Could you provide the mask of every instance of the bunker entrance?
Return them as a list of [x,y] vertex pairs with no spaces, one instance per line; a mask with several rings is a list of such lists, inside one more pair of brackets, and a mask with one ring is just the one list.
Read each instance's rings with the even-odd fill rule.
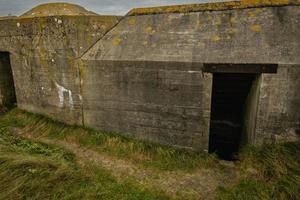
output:
[[250,103],[246,99],[250,97],[251,89],[256,78],[256,74],[238,73],[213,73],[213,79],[211,117],[209,148],[210,153],[216,153],[222,159],[229,160],[233,160],[235,159],[242,141],[245,140],[245,127],[247,127],[245,119],[247,117],[245,112],[249,110],[246,105],[250,106]]
[[10,61],[10,57],[8,52],[0,52],[0,106],[8,108],[10,108],[16,105],[16,99],[14,83],[12,70]]
[[210,131],[209,142],[209,153],[217,153],[221,159],[230,160],[236,159],[240,147],[244,144],[251,143],[255,143],[257,109],[260,89],[261,75],[263,73],[277,73],[278,64],[219,64],[213,63],[215,64],[204,64],[203,68],[203,72],[212,73],[213,77],[211,113]]

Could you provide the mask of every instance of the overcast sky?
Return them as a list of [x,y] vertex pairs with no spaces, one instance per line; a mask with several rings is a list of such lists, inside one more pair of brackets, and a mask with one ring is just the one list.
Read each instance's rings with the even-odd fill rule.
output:
[[25,12],[29,10],[33,7],[40,4],[52,2],[66,2],[78,4],[84,7],[88,10],[93,11],[99,14],[108,15],[106,14],[117,15],[125,15],[130,9],[138,7],[160,6],[164,5],[196,3],[224,1],[226,0],[61,0],[63,1],[57,0],[0,0],[0,16],[15,15],[20,15]]

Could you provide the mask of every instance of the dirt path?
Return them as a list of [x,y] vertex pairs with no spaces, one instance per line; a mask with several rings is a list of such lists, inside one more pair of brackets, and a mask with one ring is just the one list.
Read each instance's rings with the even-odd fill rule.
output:
[[118,180],[127,179],[135,180],[140,185],[146,188],[162,191],[170,197],[181,199],[214,199],[215,197],[217,187],[232,184],[235,178],[234,167],[224,166],[224,170],[208,169],[199,169],[192,173],[187,173],[180,171],[165,171],[143,168],[127,160],[124,160],[107,155],[103,153],[100,153],[95,150],[81,146],[76,143],[68,141],[54,140],[46,138],[34,138],[29,135],[25,135],[18,131],[18,134],[29,139],[53,145],[60,146],[69,151],[73,152],[76,156],[78,164],[84,169],[91,165],[100,167],[110,171]]

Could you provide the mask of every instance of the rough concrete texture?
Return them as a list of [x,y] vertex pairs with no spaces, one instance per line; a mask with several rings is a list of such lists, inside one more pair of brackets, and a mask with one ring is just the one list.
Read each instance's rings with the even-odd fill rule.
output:
[[293,1],[293,5],[289,3],[275,6],[243,8],[213,11],[200,11],[181,13],[171,13],[151,14],[123,17],[85,16],[17,17],[0,19],[0,27],[7,27],[0,30],[0,51],[9,51],[15,80],[18,107],[49,116],[67,123],[76,124],[119,133],[170,145],[197,150],[207,150],[210,121],[212,74],[202,72],[203,63],[235,63],[280,64],[277,74],[262,74],[253,93],[257,100],[257,104],[253,106],[256,111],[247,110],[251,124],[248,142],[253,143],[261,143],[267,141],[275,135],[290,133],[299,133],[300,118],[299,114],[300,36],[300,11],[299,2]]
[[[300,21],[300,11],[299,6],[286,6],[218,11],[210,11],[187,13],[171,13],[152,15],[130,16],[124,19],[101,40],[88,51],[83,57],[88,74],[95,73],[103,74],[103,66],[108,72],[113,69],[116,75],[120,73],[118,69],[122,70],[121,74],[137,68],[142,69],[142,73],[147,73],[150,69],[159,67],[160,72],[164,71],[170,74],[176,70],[181,71],[181,76],[171,75],[172,78],[182,90],[163,92],[158,91],[164,88],[166,81],[161,80],[158,75],[153,74],[151,82],[157,84],[155,89],[151,90],[146,83],[141,82],[139,87],[132,88],[122,82],[134,82],[136,75],[119,75],[117,91],[113,96],[110,90],[102,90],[105,84],[90,82],[97,79],[86,80],[89,75],[85,76],[83,83],[84,101],[84,110],[86,114],[85,123],[92,126],[96,125],[103,129],[116,130],[124,130],[133,134],[138,137],[149,138],[165,143],[205,150],[207,146],[198,144],[207,144],[207,138],[209,126],[210,95],[211,85],[210,81],[205,82],[201,75],[202,63],[251,63],[264,64],[268,63],[281,64],[295,64],[300,63],[300,47],[299,43]],[[289,129],[295,132],[299,123],[299,117],[289,111],[286,107],[297,110],[295,102],[299,102],[299,98],[295,95],[299,89],[299,85],[295,85],[295,80],[289,79],[279,70],[277,75],[262,75],[272,77],[281,77],[296,89],[290,90],[289,97],[281,101],[281,109],[273,109],[279,105],[269,103],[269,107],[265,107],[261,98],[265,95],[260,95],[258,108],[254,104],[254,109],[258,109],[257,127],[255,125],[256,112],[250,113],[252,126],[247,129],[255,132],[249,134],[248,143],[261,143],[269,138],[276,126],[281,126],[282,135]],[[172,114],[179,107],[184,109],[195,106],[193,113],[198,119],[190,122],[191,117],[187,117],[192,129],[181,129],[178,134],[176,127],[186,121],[177,122],[186,115],[181,113],[175,121],[177,126],[169,126],[167,132],[160,119],[168,119],[161,110],[154,118],[152,113],[158,113],[152,109],[147,111],[135,109],[135,118],[128,117],[132,112],[132,108],[114,115],[119,117],[104,118],[115,113],[114,109],[127,108],[128,96],[133,96],[140,93],[146,98],[134,98],[128,101],[137,100],[139,104],[152,105],[166,107],[164,100],[168,99],[167,105],[173,109]],[[89,88],[99,88],[95,91],[101,91],[102,95],[110,94],[110,98],[103,102],[96,96],[100,94],[91,92]],[[199,84],[198,88],[192,92],[192,86],[184,87],[186,78],[194,84]],[[98,105],[97,109],[106,109],[106,114],[96,111],[92,112],[91,100],[93,105]],[[185,75],[194,70],[199,73],[199,77],[193,78]],[[267,92],[264,87],[266,79],[262,79],[261,93]],[[142,120],[143,130],[137,128],[136,121]],[[276,101],[270,92],[265,98]],[[196,68],[191,70],[188,63],[193,63]],[[291,65],[285,65],[285,70],[291,70]],[[285,123],[279,124],[278,122],[287,120],[292,123]],[[184,62],[179,67],[175,67],[177,62]],[[300,67],[294,67],[294,73],[299,71]],[[110,87],[115,89],[117,85],[109,83]],[[276,88],[275,83],[271,82],[270,87]],[[208,87],[207,92],[203,90],[204,86]],[[112,82],[109,74],[106,78]],[[265,119],[262,126],[260,119]],[[277,91],[285,93],[286,89]],[[105,108],[110,103],[110,109]],[[115,123],[120,123],[117,129]],[[156,64],[157,61],[164,64]],[[199,104],[193,104],[194,100]],[[124,112],[128,114],[118,115]],[[269,117],[272,112],[273,118]],[[164,66],[173,66],[168,68]]]
[[82,58],[88,60],[141,60],[190,62],[211,63],[284,63],[294,64],[300,62],[300,48],[298,35],[300,28],[300,6],[286,6],[284,7],[273,7],[263,8],[243,9],[224,11],[211,11],[197,12],[185,14],[180,13],[134,16],[127,17],[121,21],[119,25],[111,31],[88,52]]
[[201,65],[194,65],[190,63],[161,62],[107,61],[88,61],[84,69],[83,84],[84,120],[86,126],[117,132],[124,133],[140,138],[180,147],[199,149],[207,149],[208,145],[208,133],[210,112],[211,74],[202,74],[201,69]]
[[119,17],[101,16],[91,16],[85,17],[79,16],[75,17],[65,16],[52,16],[54,17],[30,18],[15,18],[7,20],[0,20],[0,27],[7,27],[4,29],[0,29],[0,51],[5,51],[10,52],[11,63],[15,78],[15,82],[18,105],[21,108],[37,113],[45,114],[67,123],[76,124],[82,124],[82,107],[80,87],[80,67],[77,60],[90,46],[98,40],[113,26],[117,23]]
[[262,74],[262,82],[260,88],[259,102],[256,126],[256,132],[254,142],[260,144],[264,142],[268,142],[277,138],[286,137],[294,137],[300,134],[300,64],[296,65],[280,65],[278,69],[278,73],[273,75],[267,74]]

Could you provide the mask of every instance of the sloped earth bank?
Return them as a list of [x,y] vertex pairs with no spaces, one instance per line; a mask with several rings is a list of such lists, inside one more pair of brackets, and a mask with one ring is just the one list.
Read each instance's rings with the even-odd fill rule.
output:
[[[172,198],[187,199],[214,199],[216,192],[216,186],[224,186],[230,184],[234,179],[234,175],[232,169],[227,169],[223,171],[206,169],[199,169],[192,173],[188,173],[177,171],[172,172],[147,169],[144,169],[128,161],[101,154],[92,149],[83,147],[75,143],[70,143],[66,141],[61,141],[39,138],[38,141],[48,144],[60,146],[75,154],[79,165],[83,169],[91,165],[100,167],[110,171],[114,177],[119,180],[128,179],[136,180],[137,185],[154,190],[159,190]],[[32,138],[27,135],[26,137]],[[22,135],[22,132],[18,133]]]
[[134,199],[259,199],[296,199],[299,194],[299,158],[290,156],[299,155],[299,142],[272,147],[268,146],[263,149],[251,149],[243,162],[236,163],[221,161],[210,155],[204,155],[180,151],[170,148],[129,139],[107,133],[103,133],[78,127],[72,127],[48,119],[43,117],[31,114],[16,109],[0,118],[0,130],[3,134],[5,130],[15,137],[64,149],[74,155],[76,167],[84,174],[88,176],[94,173],[95,169],[104,170],[120,184],[127,183],[121,191],[117,190],[115,192],[120,194],[114,197],[100,198],[104,199],[124,199],[133,199],[131,195],[127,198],[122,194],[123,190],[132,191],[132,187],[137,189],[137,195],[141,191],[149,191],[146,196],[138,195]]
[[[126,180],[131,180],[139,187],[162,193],[171,198],[178,199],[214,199],[216,195],[216,190],[218,186],[226,186],[233,183],[235,179],[234,167],[233,163],[220,162],[213,157],[211,161],[207,161],[207,158],[202,160],[205,162],[212,162],[206,166],[196,165],[190,169],[176,169],[176,166],[168,168],[151,166],[151,163],[146,165],[141,164],[140,160],[147,160],[151,157],[147,151],[139,153],[134,160],[131,155],[119,156],[109,152],[103,151],[95,146],[79,142],[85,133],[81,128],[64,126],[60,129],[55,130],[56,126],[62,126],[39,116],[29,115],[19,110],[15,110],[6,115],[2,120],[12,132],[20,137],[28,139],[35,142],[39,142],[50,145],[55,145],[73,153],[76,157],[76,162],[79,167],[87,173],[89,166],[93,166],[103,168],[111,173],[113,177],[119,181]],[[109,136],[108,144],[115,140],[120,139],[116,136]],[[57,131],[65,132],[65,136],[60,137]],[[160,149],[163,153],[165,147],[155,147]],[[111,145],[111,148],[119,148],[114,145]],[[210,168],[209,165],[215,165],[215,167]],[[126,147],[129,149],[132,144],[130,144]],[[201,159],[196,161],[194,162],[201,162]],[[80,131],[81,137],[77,132]],[[52,126],[52,130],[48,129]],[[126,139],[123,143],[127,143]],[[154,158],[153,162],[157,162]],[[186,162],[183,158],[182,162]],[[121,143],[118,145],[125,145]],[[130,143],[130,139],[127,141]]]

